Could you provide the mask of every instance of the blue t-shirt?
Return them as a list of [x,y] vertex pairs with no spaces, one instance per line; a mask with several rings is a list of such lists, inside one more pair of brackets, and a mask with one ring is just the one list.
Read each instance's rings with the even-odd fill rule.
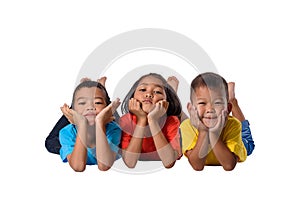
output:
[[[60,152],[60,156],[63,162],[68,162],[67,157],[67,155],[71,154],[73,151],[76,140],[77,132],[75,125],[71,124],[69,124],[60,130],[59,135],[59,140],[61,144]],[[120,157],[118,153],[121,136],[121,129],[117,123],[113,121],[107,124],[106,125],[106,135],[108,143],[109,144],[112,151],[116,152],[117,156],[116,155],[116,159],[120,158]],[[86,164],[89,165],[93,165],[97,164],[96,153],[96,148],[87,148],[87,160]]]

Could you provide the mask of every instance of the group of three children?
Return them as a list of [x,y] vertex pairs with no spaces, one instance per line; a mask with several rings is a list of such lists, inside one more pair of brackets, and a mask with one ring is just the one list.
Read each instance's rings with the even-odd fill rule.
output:
[[[61,109],[64,115],[57,123],[45,141],[47,151],[59,154],[64,162],[68,162],[72,169],[76,171],[84,171],[86,165],[97,164],[99,169],[104,171],[109,169],[113,164],[115,160],[121,157],[128,168],[134,168],[139,160],[161,161],[166,168],[171,168],[184,153],[194,170],[202,170],[205,165],[221,165],[226,170],[233,170],[237,162],[242,162],[251,154],[254,148],[254,144],[248,122],[245,118],[234,95],[234,83],[227,83],[223,77],[215,73],[207,72],[199,75],[191,82],[190,101],[187,106],[190,118],[182,111],[180,100],[177,95],[178,80],[174,77],[170,77],[166,80],[161,75],[154,73],[147,74],[139,78],[128,93],[121,104],[119,98],[111,102],[105,87],[106,76],[95,82],[84,78],[74,91],[71,109],[65,104]],[[123,116],[119,116],[116,110],[120,103]],[[232,116],[228,115],[232,112]]]

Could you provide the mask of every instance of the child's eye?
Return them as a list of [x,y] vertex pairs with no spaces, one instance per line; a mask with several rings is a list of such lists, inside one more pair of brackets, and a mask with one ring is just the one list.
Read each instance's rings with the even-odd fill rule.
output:
[[103,104],[103,102],[95,102],[95,104]]
[[160,91],[155,91],[152,93],[157,94],[162,94],[162,92]]
[[85,102],[78,102],[78,105],[85,105]]
[[221,101],[218,101],[214,103],[217,105],[221,105],[225,104]]
[[143,88],[142,88],[140,89],[139,90],[139,91],[144,92],[147,90]]

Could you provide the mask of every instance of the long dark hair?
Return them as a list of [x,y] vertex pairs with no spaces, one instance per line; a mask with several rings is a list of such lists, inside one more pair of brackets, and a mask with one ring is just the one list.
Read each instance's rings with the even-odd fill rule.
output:
[[144,75],[137,80],[133,85],[130,90],[125,97],[121,105],[121,110],[123,115],[124,114],[129,113],[129,107],[128,109],[129,100],[134,97],[134,93],[139,84],[141,80],[147,77],[152,76],[162,81],[163,85],[166,95],[166,99],[169,103],[169,105],[167,111],[167,116],[171,116],[171,115],[180,117],[182,109],[181,103],[179,98],[174,90],[160,74],[153,73],[149,73],[149,74]]

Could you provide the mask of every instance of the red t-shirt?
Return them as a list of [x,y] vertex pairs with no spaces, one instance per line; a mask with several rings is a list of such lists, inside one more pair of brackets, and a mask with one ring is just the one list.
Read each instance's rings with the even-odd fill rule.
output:
[[[177,159],[180,159],[182,155],[181,146],[181,136],[179,130],[180,122],[177,116],[168,116],[164,124],[161,124],[162,129],[161,130],[166,139],[171,145],[173,149],[177,151],[179,155]],[[121,117],[119,123],[121,127],[122,131],[121,144],[120,143],[121,149],[126,149],[129,144],[135,129],[136,124],[137,120],[136,116],[131,114],[132,113],[127,113]],[[142,142],[142,146],[141,153],[139,160],[161,160],[158,155],[153,138],[152,139],[151,133],[149,128],[150,127],[146,128],[146,132]]]

